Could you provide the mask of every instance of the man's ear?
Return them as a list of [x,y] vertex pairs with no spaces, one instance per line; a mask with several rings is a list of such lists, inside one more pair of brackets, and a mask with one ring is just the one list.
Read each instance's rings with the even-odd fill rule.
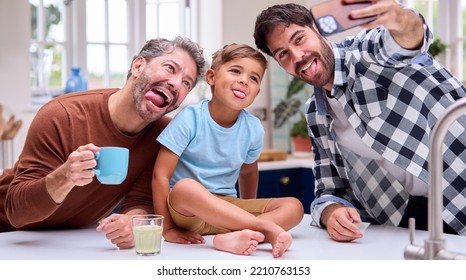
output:
[[142,73],[144,68],[145,68],[146,62],[146,61],[142,56],[138,56],[133,60],[131,68],[132,74],[132,76],[137,77]]
[[206,73],[206,82],[211,86],[213,86],[215,81],[215,71],[212,69],[208,69]]

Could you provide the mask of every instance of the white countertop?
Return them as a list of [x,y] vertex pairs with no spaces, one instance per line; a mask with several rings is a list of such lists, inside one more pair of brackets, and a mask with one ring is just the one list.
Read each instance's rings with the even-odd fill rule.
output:
[[[260,244],[257,250],[250,256],[240,256],[215,250],[212,246],[212,236],[206,236],[206,245],[184,245],[164,242],[161,254],[156,256],[144,257],[136,255],[133,249],[119,250],[106,239],[104,235],[93,228],[86,229],[47,231],[23,231],[0,233],[0,260],[144,260],[273,260],[270,244]],[[390,260],[403,259],[404,248],[408,243],[409,235],[407,229],[385,226],[371,225],[364,233],[364,237],[354,242],[346,243],[341,243],[330,240],[325,230],[309,225],[311,216],[305,215],[303,221],[296,227],[290,231],[294,238],[293,244],[281,259],[288,260]],[[451,235],[444,235],[447,250],[466,254],[466,237]],[[416,237],[415,244],[423,245],[428,235],[426,231],[416,231]]]
[[269,161],[259,162],[258,165],[259,171],[277,170],[281,169],[304,168],[313,168],[314,164],[314,157],[312,156],[299,157],[289,156],[286,160],[276,161]]

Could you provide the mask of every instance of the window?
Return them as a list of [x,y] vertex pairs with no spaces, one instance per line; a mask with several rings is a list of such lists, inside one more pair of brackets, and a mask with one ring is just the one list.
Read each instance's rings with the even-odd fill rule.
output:
[[124,83],[129,66],[128,55],[129,48],[128,31],[128,5],[127,0],[86,0],[86,44],[87,56],[86,63],[89,88],[116,87],[121,87]]
[[[185,34],[184,29],[189,30],[185,24],[185,22],[189,22],[189,13],[185,13],[185,6],[180,4],[178,0],[146,0],[146,39],[157,37],[170,38],[175,34]],[[157,24],[159,22],[163,22],[163,25]]]
[[31,84],[33,96],[54,95],[61,91],[63,83],[63,70],[66,66],[64,59],[65,53],[66,36],[65,27],[66,22],[63,1],[59,0],[30,0],[31,18],[31,32],[30,55],[31,66],[30,69]]
[[71,74],[71,67],[79,67],[82,73],[87,76],[89,89],[107,87],[120,87],[124,84],[133,54],[137,53],[146,40],[157,37],[171,38],[177,35],[192,37],[195,31],[191,27],[191,15],[190,2],[185,0],[34,0],[29,0],[31,11],[31,25],[32,29],[30,50],[31,56],[31,73],[33,100],[50,98],[62,94],[66,80]]
[[464,73],[466,73],[466,21],[462,21],[466,18],[466,1],[458,0],[438,1],[440,0],[404,0],[403,2],[406,6],[414,8],[422,14],[433,33],[435,38],[439,38],[447,47],[446,52],[437,58],[445,65],[445,67],[461,80],[464,80]]

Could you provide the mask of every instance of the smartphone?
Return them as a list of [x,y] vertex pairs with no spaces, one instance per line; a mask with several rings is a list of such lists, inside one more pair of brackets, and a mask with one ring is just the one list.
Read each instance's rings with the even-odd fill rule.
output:
[[349,14],[352,10],[364,8],[373,4],[370,1],[366,2],[347,4],[343,3],[342,0],[331,0],[315,5],[310,8],[311,15],[321,35],[325,36],[329,36],[369,22],[375,20],[376,16],[374,16],[356,19],[351,19]]

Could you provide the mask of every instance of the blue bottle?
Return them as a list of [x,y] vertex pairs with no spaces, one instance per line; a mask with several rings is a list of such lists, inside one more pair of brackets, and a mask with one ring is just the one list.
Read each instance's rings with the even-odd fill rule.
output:
[[78,67],[74,67],[70,70],[72,70],[72,74],[67,80],[65,89],[65,93],[68,93],[82,91],[87,90],[88,85],[87,84],[87,80],[84,76],[80,74],[80,68]]

